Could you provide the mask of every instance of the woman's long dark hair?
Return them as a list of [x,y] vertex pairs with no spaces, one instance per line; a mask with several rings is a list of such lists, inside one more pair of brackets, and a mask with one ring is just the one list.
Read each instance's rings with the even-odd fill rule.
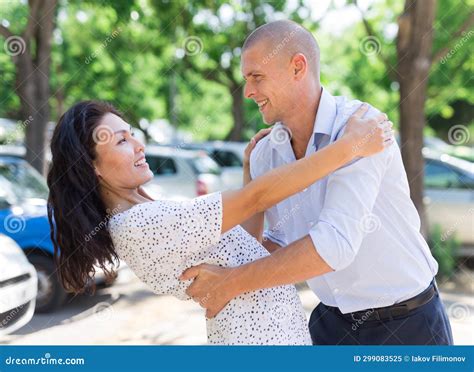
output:
[[94,291],[93,277],[95,270],[94,266],[101,268],[110,280],[114,275],[114,265],[119,263],[107,225],[109,214],[101,198],[99,190],[99,180],[94,170],[93,161],[96,157],[94,136],[94,131],[98,126],[105,114],[110,113],[123,117],[112,105],[103,102],[85,101],[76,104],[63,114],[55,128],[51,143],[52,163],[47,179],[49,189],[48,214],[58,276],[64,288],[69,292],[82,293],[91,284]]

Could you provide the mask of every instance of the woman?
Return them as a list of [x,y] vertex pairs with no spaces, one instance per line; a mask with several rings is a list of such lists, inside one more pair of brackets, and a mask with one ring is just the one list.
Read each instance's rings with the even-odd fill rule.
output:
[[[48,212],[60,279],[67,290],[81,293],[94,274],[94,264],[111,274],[109,267],[121,257],[135,273],[157,293],[170,294],[186,300],[185,290],[189,283],[177,280],[181,273],[188,267],[204,262],[228,266],[240,265],[268,254],[261,244],[239,225],[253,216],[306,187],[357,157],[375,154],[393,142],[391,124],[383,113],[370,121],[360,119],[368,108],[361,108],[349,121],[344,135],[335,143],[308,157],[282,167],[246,184],[242,189],[213,194],[183,202],[161,200],[153,201],[141,187],[154,176],[146,162],[143,144],[136,140],[120,113],[109,104],[89,101],[76,104],[61,117],[52,138],[52,166],[48,175],[49,195]],[[231,301],[217,317],[207,320],[209,342],[215,344],[311,344],[303,310],[294,286],[283,286],[245,294]],[[248,157],[257,140],[253,140],[245,152]],[[281,182],[291,176],[292,182]]]

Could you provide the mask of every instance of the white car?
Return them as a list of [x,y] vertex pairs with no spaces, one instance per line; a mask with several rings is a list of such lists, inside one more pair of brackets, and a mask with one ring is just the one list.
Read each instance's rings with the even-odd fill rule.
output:
[[22,327],[30,321],[33,315],[35,308],[35,302],[37,294],[37,275],[34,266],[30,264],[25,255],[18,245],[10,238],[0,233],[0,335],[6,335]]
[[146,147],[145,153],[147,162],[155,177],[144,186],[145,191],[154,199],[184,200],[211,193],[222,190],[223,186],[221,178],[221,170],[217,163],[210,158],[204,151],[197,151],[183,150],[179,148],[150,145]]
[[424,193],[424,201],[429,225],[431,229],[436,225],[441,225],[444,237],[448,238],[455,235],[461,243],[462,247],[458,255],[465,256],[472,256],[474,252],[474,163],[445,154],[441,154],[424,148],[423,155],[425,160]]
[[222,180],[224,189],[234,189],[242,187],[243,179],[243,168],[242,170],[243,163],[244,151],[247,145],[247,142],[235,142],[214,141],[210,142],[188,144],[186,148],[203,150],[222,168]]

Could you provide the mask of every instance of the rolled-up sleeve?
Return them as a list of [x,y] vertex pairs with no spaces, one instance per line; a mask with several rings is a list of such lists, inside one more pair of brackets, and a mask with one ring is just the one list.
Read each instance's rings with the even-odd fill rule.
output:
[[394,145],[379,154],[366,158],[361,159],[332,173],[328,178],[324,206],[320,214],[318,221],[310,231],[309,234],[318,253],[331,268],[336,271],[344,269],[352,263],[366,234],[371,231],[370,226],[378,223],[378,217],[371,214],[380,190],[381,183],[387,168],[393,156]]
[[[275,206],[265,211],[265,219],[267,223],[266,229],[264,230],[263,235],[264,240],[269,240],[283,247],[289,244],[283,230],[282,222],[279,216],[277,206]],[[269,159],[271,152],[268,147],[268,139],[265,138],[258,142],[250,157],[250,173],[251,179],[255,179],[269,170]]]

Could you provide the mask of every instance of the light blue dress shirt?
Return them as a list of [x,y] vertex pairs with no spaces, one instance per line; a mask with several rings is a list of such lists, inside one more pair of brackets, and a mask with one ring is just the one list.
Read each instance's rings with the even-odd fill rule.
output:
[[[374,156],[359,159],[339,169],[298,194],[294,195],[265,212],[268,227],[263,236],[280,245],[285,246],[309,234],[318,253],[334,271],[308,280],[308,285],[325,305],[337,307],[344,313],[387,306],[406,300],[423,291],[430,283],[437,272],[438,265],[420,231],[420,220],[415,207],[410,198],[408,182],[398,145],[394,143],[388,149]],[[348,118],[361,105],[360,101],[350,101],[343,97],[334,97],[323,89],[311,139],[306,150],[306,156],[334,141],[341,136]],[[256,178],[269,170],[296,160],[290,141],[275,140],[276,136],[270,134],[259,142],[251,155],[250,164],[252,178]],[[380,112],[371,107],[366,117],[372,116]],[[282,124],[277,122],[273,130],[277,130]]]

